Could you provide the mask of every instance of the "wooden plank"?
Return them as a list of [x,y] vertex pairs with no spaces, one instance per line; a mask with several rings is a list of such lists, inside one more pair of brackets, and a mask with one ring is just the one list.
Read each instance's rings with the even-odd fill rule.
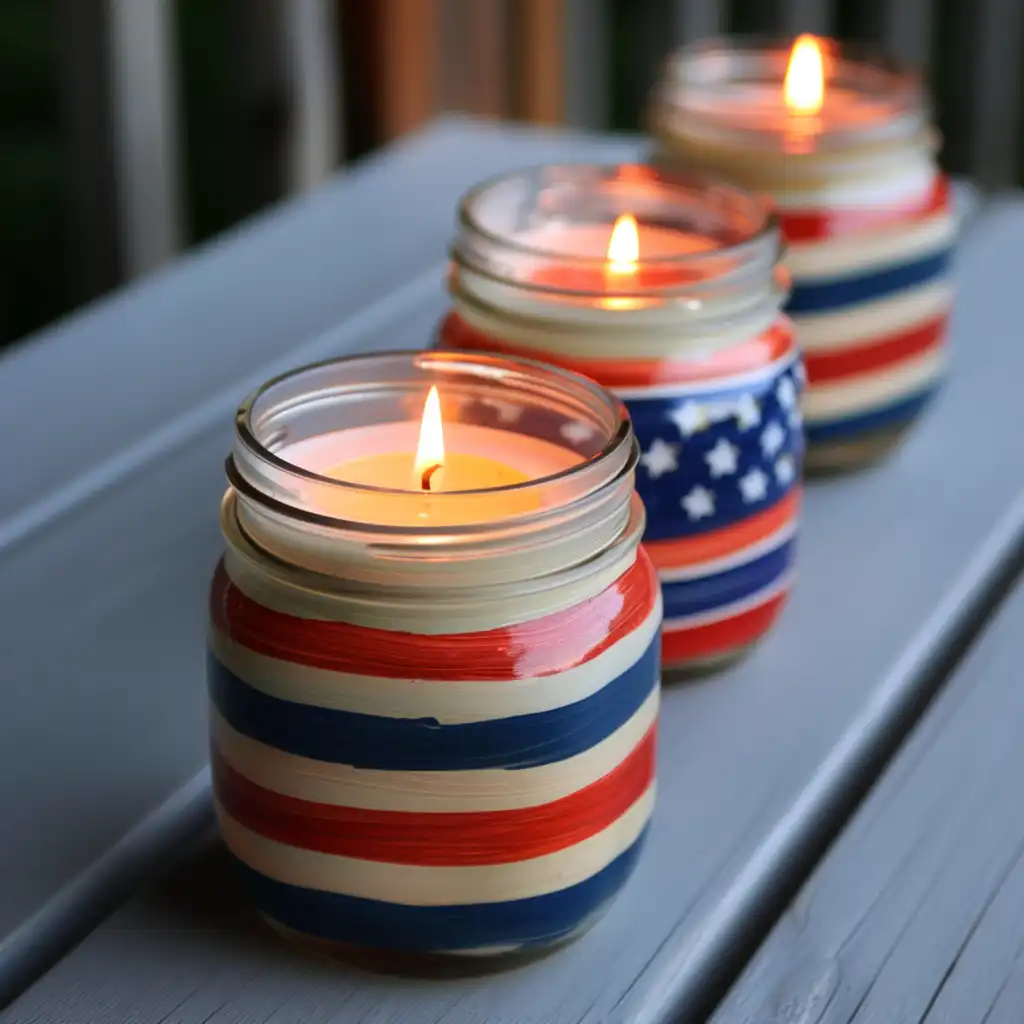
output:
[[1020,812],[1020,782],[1024,775],[1024,748],[1019,739],[1024,714],[1024,688],[1020,686],[1024,647],[1024,583],[1017,588],[922,723],[783,918],[714,1017],[713,1024],[763,1024],[770,1021],[813,1021],[817,1024],[867,1024],[870,1020],[918,1024],[1014,1024],[1024,1019],[1024,817]]
[[508,59],[511,24],[508,0],[445,0],[443,5],[444,37],[442,69],[445,77],[444,108],[498,120],[511,114],[511,70]]
[[183,213],[181,201],[176,88],[172,50],[173,21],[170,0],[109,0],[110,53],[112,102],[121,241],[125,271],[129,277],[147,273],[169,260],[179,250],[183,233]]
[[121,277],[121,264],[113,132],[109,87],[109,46],[105,0],[58,0],[54,7],[58,41],[58,79],[60,87],[62,121],[69,171],[67,178],[75,298],[80,302],[90,300],[115,287]]
[[595,4],[592,0],[565,0],[565,121],[569,125],[597,130],[608,128],[611,122],[612,85],[610,15],[609,4],[604,2]]
[[440,112],[440,57],[442,13],[440,0],[375,0],[373,7],[376,63],[374,74],[378,96],[376,105],[378,138],[383,143],[420,127]]
[[515,6],[518,68],[516,113],[525,121],[537,124],[557,124],[563,121],[565,109],[565,63],[564,0],[519,0]]
[[[558,137],[525,138],[451,120],[364,163],[359,170],[273,212],[20,346],[0,358],[0,432],[13,442],[0,448],[0,648],[3,652],[5,703],[0,719],[0,865],[0,1005],[78,939],[97,918],[209,816],[208,801],[195,779],[206,757],[200,623],[207,577],[219,542],[215,515],[234,410],[240,398],[262,381],[292,366],[370,345],[385,348],[426,345],[441,309],[445,246],[456,200],[472,183],[515,163],[566,159],[575,150]],[[621,143],[595,145],[594,154],[612,158],[625,152]]]
[[[1015,472],[1018,382],[1024,360],[1015,325],[1019,286],[1014,257],[1024,233],[1024,201],[1013,201],[980,216],[963,244],[954,344],[970,343],[971,359],[960,359],[945,395],[893,461],[873,472],[808,488],[799,585],[778,629],[749,661],[707,682],[665,690],[661,725],[659,807],[646,853],[629,888],[588,936],[561,952],[512,972],[448,979],[397,978],[299,958],[265,935],[222,877],[216,852],[201,857],[187,872],[191,903],[178,888],[158,884],[95,932],[11,1007],[6,1023],[74,1018],[153,1024],[171,1014],[181,1024],[276,1018],[447,1024],[500,1019],[581,1024],[699,1020],[789,893],[942,680],[951,653],[961,647],[1024,540],[1024,486]],[[123,564],[146,567],[146,592],[124,585],[98,535],[66,535],[86,566],[102,552],[112,587],[90,601],[123,630],[140,630],[139,648],[158,662],[158,705],[132,741],[171,761],[205,733],[201,675],[201,605],[188,596],[201,594],[217,538],[212,514],[228,428],[193,438],[134,484],[124,523],[147,523],[145,541],[98,512],[92,528],[140,545],[117,555]],[[449,134],[434,151],[437,180],[463,180],[471,160],[523,165],[553,159],[602,160],[634,154],[633,144],[477,126]],[[424,205],[422,159],[382,189],[362,231],[377,231],[385,213],[395,222],[394,197],[414,192]],[[34,595],[45,564],[37,562],[0,575]],[[26,646],[17,664],[32,667],[40,646],[18,625]],[[94,659],[80,668],[82,678],[96,678],[104,662]],[[132,675],[128,681],[145,707],[153,696]],[[125,664],[109,672],[114,693],[125,684]],[[429,251],[442,250],[448,226],[435,233]],[[93,805],[117,806],[97,785]],[[33,692],[54,692],[34,669]],[[53,600],[54,591],[39,587],[39,601]],[[77,568],[74,579],[96,579]]]

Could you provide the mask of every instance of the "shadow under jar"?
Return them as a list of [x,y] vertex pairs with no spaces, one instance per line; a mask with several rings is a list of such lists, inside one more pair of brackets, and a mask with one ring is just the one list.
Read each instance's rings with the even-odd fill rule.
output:
[[[944,373],[946,325],[952,298],[949,270],[955,227],[948,180],[934,162],[939,138],[931,124],[928,99],[917,77],[826,41],[803,40],[803,80],[787,102],[784,85],[794,47],[738,40],[686,46],[671,57],[653,96],[652,129],[659,142],[659,162],[714,173],[775,199],[794,285],[788,306],[804,356],[809,381],[804,405],[808,472],[851,469],[875,461],[895,446],[938,388]],[[810,101],[806,98],[807,74],[812,75]]]
[[666,678],[716,669],[745,653],[773,624],[790,586],[800,499],[802,440],[799,401],[803,370],[788,321],[779,313],[787,282],[778,265],[779,239],[775,222],[762,200],[736,189],[645,167],[569,165],[524,170],[482,184],[464,197],[450,275],[451,310],[440,327],[440,343],[449,350],[488,350],[534,357],[580,372],[614,391],[627,405],[642,452],[636,485],[648,513],[644,547],[658,570],[664,599],[663,662]]
[[[653,804],[661,610],[656,573],[639,546],[645,515],[633,488],[637,447],[623,406],[605,391],[576,375],[507,358],[437,353],[398,353],[321,363],[272,380],[240,407],[220,520],[227,547],[211,584],[209,648],[213,789],[221,833],[261,914],[294,939],[337,953],[486,954],[533,950],[566,940],[587,926],[621,887],[635,864]],[[488,489],[415,488],[413,463],[425,398],[436,385],[445,426],[444,478],[451,488],[479,476]]]

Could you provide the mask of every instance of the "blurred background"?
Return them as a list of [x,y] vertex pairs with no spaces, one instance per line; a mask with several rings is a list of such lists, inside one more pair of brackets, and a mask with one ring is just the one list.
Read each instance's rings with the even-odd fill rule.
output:
[[0,5],[0,347],[11,343],[75,308],[229,228],[253,212],[354,166],[367,154],[447,111],[536,124],[566,124],[588,129],[634,131],[641,127],[646,94],[667,51],[678,42],[721,32],[804,31],[870,40],[925,70],[936,98],[947,169],[972,175],[991,188],[1020,182],[1022,0],[1,0]]

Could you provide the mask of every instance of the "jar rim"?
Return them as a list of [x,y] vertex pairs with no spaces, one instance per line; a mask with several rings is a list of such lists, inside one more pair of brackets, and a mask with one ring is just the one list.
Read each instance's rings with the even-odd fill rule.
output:
[[[229,459],[228,472],[234,486],[244,481],[251,490],[261,491],[238,464],[239,447],[268,468],[325,489],[325,493],[378,495],[403,500],[417,493],[411,489],[373,486],[328,476],[284,458],[271,447],[275,437],[262,437],[255,422],[261,402],[283,387],[331,367],[367,368],[403,364],[413,367],[448,368],[449,372],[476,370],[481,380],[495,382],[511,373],[524,380],[543,381],[549,390],[557,389],[603,409],[607,425],[606,438],[600,449],[568,467],[540,477],[489,488],[431,492],[431,501],[440,503],[514,493],[522,493],[572,480],[606,466],[613,480],[636,464],[631,424],[625,406],[617,397],[584,376],[531,359],[496,354],[451,352],[431,350],[394,350],[339,357],[302,366],[275,376],[249,394],[235,413],[236,451]],[[323,524],[361,525],[291,505],[268,494],[263,494],[268,503],[286,507],[299,518]],[[416,534],[451,533],[452,526],[415,526]],[[395,529],[379,524],[364,524],[385,533]],[[617,455],[623,466],[612,466]]]
[[[782,85],[792,48],[799,36],[736,35],[698,40],[675,49],[665,60],[661,79],[652,94],[657,122],[659,111],[686,117],[688,124],[744,139],[744,143],[772,147],[782,134],[772,128],[749,125],[721,124],[685,100],[685,94],[727,84],[768,80]],[[836,41],[814,37],[826,46],[826,55],[831,64],[828,82],[835,86],[844,85],[885,102],[889,109],[854,125],[834,126],[816,133],[812,152],[839,150],[918,134],[926,127],[929,116],[929,96],[919,73],[876,47],[859,41]],[[747,77],[756,68],[765,78]]]

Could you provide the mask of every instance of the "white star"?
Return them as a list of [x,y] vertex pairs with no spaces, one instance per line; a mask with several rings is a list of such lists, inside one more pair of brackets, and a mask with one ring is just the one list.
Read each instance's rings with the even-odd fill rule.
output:
[[793,376],[797,383],[801,388],[807,384],[807,374],[806,367],[803,361],[801,360],[796,363],[793,372]]
[[713,515],[715,510],[715,494],[702,486],[698,485],[691,489],[681,501],[681,505],[692,522]]
[[774,468],[776,480],[779,486],[785,487],[792,483],[795,476],[795,467],[793,457],[787,454],[780,457],[776,462]]
[[749,394],[744,394],[737,401],[734,409],[740,429],[744,430],[758,426],[761,421],[760,408],[755,398]]
[[787,420],[790,428],[794,430],[799,430],[802,426],[802,416],[799,404],[798,404],[788,411]]
[[681,406],[673,410],[669,415],[684,438],[706,428],[707,424],[706,414],[699,404],[693,401],[687,401]]
[[775,457],[785,444],[786,436],[785,430],[777,421],[772,420],[763,431],[761,437],[761,446],[766,459],[771,459]]
[[571,443],[576,444],[580,444],[590,439],[593,435],[594,431],[592,427],[581,421],[575,421],[564,424],[561,428],[560,432],[563,437]]
[[642,455],[640,461],[645,468],[651,479],[657,479],[666,473],[675,471],[678,467],[677,456],[679,445],[670,444],[657,437]]
[[795,406],[797,398],[797,390],[792,378],[785,374],[778,383],[776,390],[776,397],[782,407],[788,410]]
[[711,477],[716,479],[724,476],[733,474],[737,471],[738,449],[725,438],[720,438],[712,449],[704,455],[709,468]]
[[766,497],[769,480],[766,474],[760,468],[755,467],[738,480],[744,503],[754,503],[762,500]]
[[498,416],[499,421],[503,423],[514,423],[519,419],[522,411],[520,407],[499,399],[490,398],[485,400],[485,404],[490,408],[494,409]]

